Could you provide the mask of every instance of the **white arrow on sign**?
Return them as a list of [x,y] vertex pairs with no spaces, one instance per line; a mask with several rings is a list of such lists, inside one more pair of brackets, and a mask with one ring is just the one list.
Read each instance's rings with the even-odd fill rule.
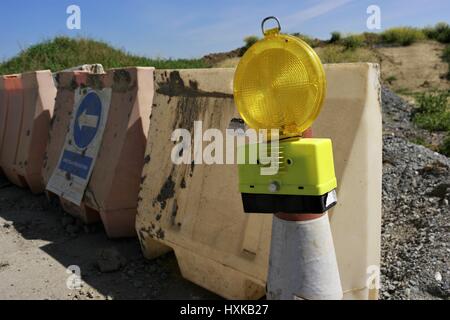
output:
[[78,121],[79,129],[82,130],[82,127],[89,127],[96,128],[97,126],[98,119],[99,117],[95,115],[91,115],[87,114],[87,110],[84,110],[84,111],[79,117]]

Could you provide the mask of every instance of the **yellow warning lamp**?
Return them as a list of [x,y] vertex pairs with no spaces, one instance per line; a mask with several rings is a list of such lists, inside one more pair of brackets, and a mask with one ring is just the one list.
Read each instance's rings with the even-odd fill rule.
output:
[[[279,129],[281,139],[276,150],[277,168],[276,173],[268,175],[262,173],[267,164],[259,159],[254,163],[247,162],[239,165],[240,190],[246,212],[265,213],[323,213],[336,204],[336,195],[335,190],[337,186],[335,175],[331,139],[321,139],[302,138],[302,134],[311,126],[321,111],[326,92],[326,79],[323,67],[317,54],[308,44],[296,37],[280,33],[281,29],[279,21],[276,17],[268,17],[261,22],[264,38],[250,47],[240,61],[236,71],[234,82],[234,96],[238,111],[245,122],[251,129]],[[239,151],[248,156],[250,151],[266,146],[270,154],[272,141],[267,144],[260,143],[255,147],[247,144]],[[277,22],[277,27],[265,31],[265,23],[270,20]]]
[[[324,70],[319,58],[313,49],[306,43],[297,37],[279,33],[281,29],[279,22],[274,16],[264,19],[262,26],[264,38],[252,46],[241,59],[236,71],[234,86],[234,95],[238,110],[247,125],[255,129],[280,129],[282,135],[297,136],[310,127],[320,112],[326,91],[326,80]],[[279,27],[265,31],[264,24],[271,19],[275,19]]]

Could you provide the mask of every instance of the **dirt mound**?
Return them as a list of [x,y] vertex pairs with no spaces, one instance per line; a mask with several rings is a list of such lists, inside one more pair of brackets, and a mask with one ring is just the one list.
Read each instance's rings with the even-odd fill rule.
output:
[[228,52],[216,53],[209,54],[203,57],[202,60],[209,66],[213,67],[217,67],[217,65],[229,59],[233,59],[238,58],[243,54],[243,48],[239,48]]
[[450,83],[446,78],[448,71],[448,64],[443,61],[441,57],[445,47],[443,44],[433,41],[424,41],[405,47],[388,47],[374,49],[380,59],[381,65],[382,79],[389,83],[392,89],[396,91],[415,92],[421,92],[435,89],[446,90],[450,88]]

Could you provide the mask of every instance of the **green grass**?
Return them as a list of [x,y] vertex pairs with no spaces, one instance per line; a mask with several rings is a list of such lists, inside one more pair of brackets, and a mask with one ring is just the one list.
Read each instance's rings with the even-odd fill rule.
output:
[[248,36],[245,38],[244,39],[244,43],[245,43],[244,47],[241,48],[241,56],[252,46],[257,42],[259,41],[259,37],[252,35],[253,36]]
[[299,33],[294,33],[291,35],[299,38],[305,42],[310,46],[313,48],[315,48],[321,45],[322,42],[318,39],[317,38],[313,38],[309,36]]
[[365,62],[378,62],[378,59],[374,53],[374,52],[369,49],[365,48],[359,48],[348,50],[344,47],[340,45],[328,45],[328,46],[317,48],[316,51],[320,58],[323,63],[338,63]]
[[341,40],[342,36],[340,32],[336,31],[335,31],[331,33],[331,37],[329,41],[329,43],[337,43]]
[[426,93],[418,95],[416,99],[418,106],[413,115],[413,120],[418,127],[432,131],[446,131],[450,132],[450,110],[448,101],[449,95],[447,92],[437,92],[435,93]]
[[424,146],[430,149],[433,149],[433,146],[428,143],[423,137],[417,136],[412,138],[409,141],[415,144]]
[[450,157],[450,134],[447,134],[447,136],[439,148],[439,152],[442,154],[447,155],[445,156]]
[[368,46],[372,47],[381,43],[382,39],[380,34],[378,33],[369,32],[365,32],[362,34],[364,37],[364,43]]
[[450,43],[450,28],[449,24],[444,22],[439,22],[441,23],[437,23],[434,27],[427,27],[423,29],[424,34],[430,39],[438,41],[442,43]]
[[340,43],[344,46],[346,50],[354,50],[357,48],[359,48],[365,45],[364,38],[365,37],[361,34],[357,34],[359,35],[351,34],[353,35],[349,35],[341,40]]
[[103,65],[105,69],[113,68],[139,66],[152,66],[161,69],[166,69],[175,68],[179,69],[188,68],[198,68],[207,67],[203,60],[199,59],[152,59],[145,57],[134,55],[120,49],[114,48],[106,43],[90,39],[80,38],[75,39],[66,37],[58,37],[51,40],[40,43],[20,52],[17,56],[0,64],[0,74],[8,74],[21,73],[30,71],[50,69],[54,72],[84,64],[92,64],[99,63]]
[[416,98],[416,100],[418,107],[413,114],[413,122],[419,127],[434,132],[446,132],[446,137],[441,145],[436,149],[441,153],[447,156],[450,156],[450,119],[449,92],[442,91],[442,92],[427,93],[419,94]]
[[[450,156],[450,107],[449,103],[450,93],[449,91],[437,91],[439,92],[424,93],[416,95],[416,101],[417,107],[413,113],[413,122],[419,127],[427,130],[431,132],[444,132],[446,137],[440,145],[431,149],[433,149],[447,156]],[[421,144],[427,147],[429,147],[425,141],[425,137],[419,137],[415,143]]]
[[443,61],[444,61],[450,64],[450,45],[447,45],[443,52],[442,57]]
[[425,39],[425,35],[423,31],[419,29],[408,27],[399,27],[395,28],[392,28],[385,31],[381,34],[381,39],[383,43],[394,45],[408,46],[418,41]]
[[442,60],[448,64],[449,66],[449,70],[447,74],[447,80],[449,80],[450,82],[450,45],[447,45],[444,50],[442,56]]

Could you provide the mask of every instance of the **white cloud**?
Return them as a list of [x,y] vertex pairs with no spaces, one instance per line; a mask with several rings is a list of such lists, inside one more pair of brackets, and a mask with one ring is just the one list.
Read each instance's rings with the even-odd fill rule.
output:
[[284,25],[288,28],[294,27],[301,23],[315,18],[323,15],[345,5],[354,0],[326,0],[314,6],[308,8],[304,10],[299,11],[284,18]]

